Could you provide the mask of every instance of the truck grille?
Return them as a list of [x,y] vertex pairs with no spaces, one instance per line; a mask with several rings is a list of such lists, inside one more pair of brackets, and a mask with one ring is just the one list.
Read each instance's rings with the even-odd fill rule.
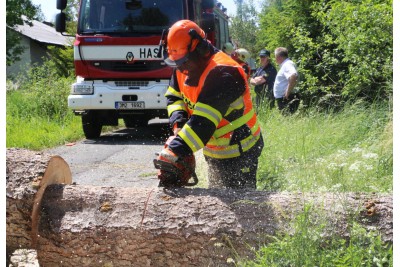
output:
[[149,71],[154,70],[161,69],[166,67],[164,63],[162,61],[156,60],[158,61],[137,61],[133,63],[128,63],[124,61],[112,61],[92,62],[93,66],[99,69],[103,70],[121,72],[142,71]]
[[148,86],[149,82],[147,81],[115,81],[115,85],[118,87],[133,87],[135,86],[140,87],[144,87]]

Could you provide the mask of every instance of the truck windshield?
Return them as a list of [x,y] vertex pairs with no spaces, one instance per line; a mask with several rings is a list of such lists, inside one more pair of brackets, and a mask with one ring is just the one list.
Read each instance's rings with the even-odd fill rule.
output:
[[169,28],[175,22],[183,18],[183,1],[173,0],[144,0],[140,1],[136,0],[82,0],[81,4],[78,31],[79,34],[113,33],[126,34],[142,34],[161,33],[163,29]]

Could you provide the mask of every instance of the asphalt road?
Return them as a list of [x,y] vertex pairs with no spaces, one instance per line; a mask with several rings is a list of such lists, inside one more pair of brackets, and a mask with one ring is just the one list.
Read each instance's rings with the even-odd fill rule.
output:
[[170,134],[169,126],[165,120],[160,121],[150,121],[149,125],[145,127],[122,129],[113,132],[103,133],[100,138],[91,140],[82,140],[75,143],[53,148],[45,151],[53,155],[59,155],[67,162],[70,167],[72,174],[72,179],[74,183],[84,185],[124,187],[158,187],[158,182],[156,175],[157,171],[152,164],[155,157],[155,153],[161,151],[166,140]]

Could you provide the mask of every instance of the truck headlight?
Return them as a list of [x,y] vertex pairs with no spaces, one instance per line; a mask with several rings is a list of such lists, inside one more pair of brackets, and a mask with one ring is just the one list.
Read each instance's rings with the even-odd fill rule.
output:
[[94,93],[94,89],[93,85],[86,84],[82,84],[76,83],[71,86],[71,94],[78,95],[89,95]]

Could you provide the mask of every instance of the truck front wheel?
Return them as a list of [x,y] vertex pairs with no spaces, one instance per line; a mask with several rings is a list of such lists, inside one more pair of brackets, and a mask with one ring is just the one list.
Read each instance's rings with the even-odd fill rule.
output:
[[84,134],[87,139],[94,139],[100,137],[102,128],[102,124],[99,121],[95,113],[90,111],[85,114],[82,115],[82,125]]

